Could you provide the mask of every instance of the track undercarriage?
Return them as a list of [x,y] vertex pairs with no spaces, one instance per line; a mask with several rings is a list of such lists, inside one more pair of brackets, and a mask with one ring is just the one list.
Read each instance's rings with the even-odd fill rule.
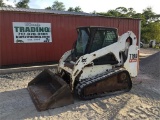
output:
[[78,83],[75,90],[76,94],[82,99],[87,100],[87,99],[91,99],[108,95],[115,93],[125,92],[129,91],[132,87],[132,84],[130,76],[128,72],[129,71],[123,70],[112,70],[114,71],[104,73],[93,77],[92,78],[84,79],[78,82]]

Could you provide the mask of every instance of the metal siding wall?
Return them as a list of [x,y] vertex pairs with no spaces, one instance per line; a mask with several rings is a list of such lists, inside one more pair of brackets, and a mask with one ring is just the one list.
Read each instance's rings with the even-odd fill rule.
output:
[[137,38],[138,41],[139,39],[139,20],[138,20],[130,19],[132,20],[128,20],[128,29],[133,32],[134,32]]
[[[2,52],[2,56],[1,54],[2,60],[2,64],[5,62],[7,64],[9,64],[10,61],[12,61],[12,57],[11,59],[9,55],[13,54],[12,53],[11,49],[12,47],[12,46],[9,40],[11,36],[9,32],[12,30],[10,26],[12,25],[9,23],[10,19],[9,17],[11,17],[7,14],[4,14],[3,12],[2,16],[2,20],[1,18],[2,22],[2,27],[1,36],[2,34],[1,38],[1,42],[2,46],[1,45]],[[3,59],[5,58],[5,61]],[[7,23],[9,24],[4,24]],[[9,19],[6,19],[7,18]]]
[[50,61],[54,58],[50,55],[54,52],[51,51],[53,46],[52,43],[34,43],[14,44],[13,37],[12,21],[13,22],[50,22],[46,16],[45,16],[41,14],[41,15],[37,17],[38,16],[34,14],[30,14],[14,13],[3,13],[3,18],[2,20],[4,24],[2,24],[3,31],[2,32],[3,35],[2,40],[3,40],[2,43],[3,45],[2,50],[3,52],[1,56],[2,56],[2,65],[15,64],[29,63],[40,62]]
[[[58,61],[63,54],[63,53],[72,48],[73,44],[76,39],[77,35],[76,28],[80,26],[98,26],[115,27],[117,28],[119,22],[119,31],[120,35],[129,30],[131,30],[137,35],[137,39],[139,33],[138,28],[139,20],[125,19],[112,18],[98,17],[80,16],[76,16],[70,15],[71,16],[62,15],[40,14],[23,13],[3,12],[2,17],[3,24],[0,25],[2,30],[0,32],[3,36],[0,36],[0,43],[2,51],[3,51],[1,55],[2,59],[2,61],[0,65],[19,64],[28,63],[43,62],[52,61]],[[52,39],[52,43],[32,43],[14,44],[13,37],[12,21],[13,22],[40,22],[51,23]]]

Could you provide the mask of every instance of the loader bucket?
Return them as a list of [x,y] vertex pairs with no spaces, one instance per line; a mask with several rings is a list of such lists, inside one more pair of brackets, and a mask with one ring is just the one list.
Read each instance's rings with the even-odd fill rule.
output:
[[74,102],[73,99],[73,97],[71,93],[70,87],[68,85],[62,78],[48,70],[44,70],[30,82],[28,84],[28,90],[33,101],[38,111],[41,111],[46,110],[51,108],[55,108],[71,104]]

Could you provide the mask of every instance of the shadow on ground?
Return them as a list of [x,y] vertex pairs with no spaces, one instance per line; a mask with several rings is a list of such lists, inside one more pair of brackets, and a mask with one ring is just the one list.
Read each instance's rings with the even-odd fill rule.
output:
[[[97,120],[100,116],[100,118],[114,119],[117,114],[127,103],[132,96],[134,94],[138,94],[136,95],[146,97],[147,92],[145,95],[141,90],[141,92],[137,91],[137,93],[131,91],[131,92],[109,96],[104,97],[86,101],[82,101],[77,98],[75,98],[75,103],[70,105],[58,108],[40,112],[37,111],[33,103],[27,90],[28,89],[20,89],[12,91],[8,91],[0,93],[0,119],[3,120],[16,119],[14,120],[21,119],[32,119],[37,117],[38,118],[42,117],[43,118],[50,116],[59,116],[59,117],[64,119],[66,118],[63,118],[63,114],[70,114],[73,116],[67,117],[71,119],[82,118],[94,119],[97,115]],[[108,115],[103,113],[110,111]],[[156,99],[151,96],[150,100],[151,99]],[[150,97],[150,96],[147,95],[147,97]]]

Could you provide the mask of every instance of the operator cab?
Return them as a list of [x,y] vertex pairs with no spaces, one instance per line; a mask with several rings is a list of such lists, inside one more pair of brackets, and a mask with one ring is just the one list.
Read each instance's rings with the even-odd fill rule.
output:
[[[70,61],[76,62],[79,58],[80,57],[86,54],[89,54],[114,43],[117,42],[118,38],[118,30],[115,28],[97,27],[79,27],[78,29],[77,27],[78,36],[71,54],[65,61],[67,66],[72,66],[71,68],[74,66],[72,65],[70,65]],[[114,55],[109,53],[109,54],[106,55],[96,59],[92,62],[94,62],[94,65],[111,64],[117,64],[117,62],[114,56]],[[69,61],[69,65],[68,63]]]
[[116,28],[97,27],[79,27],[78,29],[77,27],[78,36],[74,49],[75,56],[78,57],[82,56],[83,55],[91,53],[100,49],[114,43],[115,41],[116,43],[118,39],[117,30]]

